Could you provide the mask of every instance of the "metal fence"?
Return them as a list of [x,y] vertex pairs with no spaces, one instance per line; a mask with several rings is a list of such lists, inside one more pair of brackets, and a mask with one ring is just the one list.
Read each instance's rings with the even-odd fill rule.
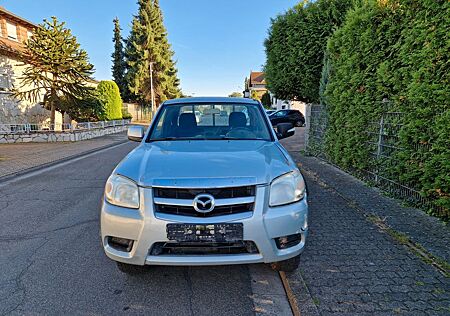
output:
[[[394,177],[391,171],[396,162],[396,154],[404,150],[399,144],[399,133],[402,127],[402,119],[404,114],[400,112],[391,111],[384,111],[377,120],[370,121],[367,127],[366,144],[367,145],[371,156],[368,162],[369,169],[357,169],[347,168],[344,170],[357,177],[378,187],[387,192],[391,195],[409,202],[414,205],[424,209],[432,209],[439,213],[444,212],[443,208],[433,203],[431,199],[424,197],[414,183],[405,183]],[[325,143],[326,139],[326,132],[328,125],[328,116],[326,112],[326,107],[322,105],[311,105],[311,113],[309,119],[309,129],[308,133],[309,137],[307,148],[308,153],[332,163],[326,153]],[[415,144],[414,148],[418,151],[431,150],[431,145],[427,144]],[[384,108],[390,108],[385,103]]]
[[43,123],[7,124],[0,124],[0,134],[20,134],[29,133],[50,132],[48,131],[56,132],[79,131],[83,131],[97,129],[101,129],[110,127],[123,126],[130,124],[130,120],[114,120],[110,121],[88,122],[83,122],[71,124],[66,124],[56,123],[58,124]]
[[308,136],[307,145],[307,150],[314,155],[320,158],[326,159],[325,150],[325,134],[327,127],[328,120],[326,111],[323,105],[317,104],[311,104],[310,107],[309,119],[307,119]]

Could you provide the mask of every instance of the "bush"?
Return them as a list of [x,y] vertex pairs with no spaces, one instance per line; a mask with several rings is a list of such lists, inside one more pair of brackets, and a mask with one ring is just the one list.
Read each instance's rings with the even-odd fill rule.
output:
[[[343,26],[334,33],[328,43],[327,55],[329,59],[327,82],[324,95],[328,112],[329,127],[326,132],[326,152],[330,160],[343,167],[361,170],[374,169],[373,151],[369,145],[370,135],[367,131],[373,122],[378,122],[383,112],[402,112],[395,123],[400,129],[393,143],[398,148],[385,164],[388,178],[417,189],[424,196],[433,201],[435,214],[448,220],[450,216],[450,75],[449,21],[450,3],[446,0],[369,0],[349,13]],[[382,99],[388,99],[389,103],[383,106]]]
[[101,81],[97,87],[97,92],[100,103],[101,103],[105,113],[103,119],[108,120],[113,120],[122,119],[122,101],[119,89],[117,85],[114,81]]
[[104,111],[103,106],[98,97],[96,91],[93,91],[91,94],[86,96],[82,99],[63,97],[60,98],[59,103],[60,103],[58,108],[63,111],[70,116],[70,118],[78,122],[94,121],[98,121],[104,119],[105,115]]
[[271,107],[271,98],[269,93],[267,92],[265,93],[264,93],[261,99],[261,102],[266,109],[270,109]]
[[133,117],[130,113],[126,112],[127,113],[124,113],[122,118],[125,119],[130,119],[130,121]]

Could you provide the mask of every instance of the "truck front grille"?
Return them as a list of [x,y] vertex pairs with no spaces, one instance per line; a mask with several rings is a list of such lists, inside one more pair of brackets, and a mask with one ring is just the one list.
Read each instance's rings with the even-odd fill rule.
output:
[[211,194],[216,199],[234,198],[255,196],[255,186],[243,186],[241,187],[212,188],[210,189],[205,188],[203,189],[196,189],[174,188],[154,188],[154,197],[162,198],[183,199],[194,199],[198,194],[205,193]]
[[[197,217],[209,217],[242,213],[249,212],[253,212],[255,201],[255,194],[256,190],[255,186],[245,186],[241,187],[218,188],[208,189],[206,188],[202,189],[153,188],[155,212],[158,213]],[[216,205],[212,211],[208,213],[201,213],[196,211],[193,206],[194,199],[197,195],[204,193],[210,194],[214,197]]]
[[253,241],[241,241],[237,242],[209,243],[202,242],[188,243],[179,243],[159,242],[154,244],[150,251],[150,254],[155,256],[160,255],[208,255],[251,254],[259,253],[258,249]]

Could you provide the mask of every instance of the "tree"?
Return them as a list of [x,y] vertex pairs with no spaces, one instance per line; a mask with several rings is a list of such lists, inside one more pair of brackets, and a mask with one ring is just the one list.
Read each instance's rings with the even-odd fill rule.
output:
[[52,17],[51,21],[46,20],[36,28],[34,34],[25,44],[25,49],[23,55],[25,69],[24,69],[20,85],[13,95],[20,99],[25,99],[35,103],[43,98],[42,105],[47,109],[51,111],[50,120],[51,128],[54,128],[55,120],[55,110],[62,110],[59,106],[62,98],[70,101],[69,104],[76,106],[77,102],[90,96],[94,88],[89,86],[88,82],[93,80],[91,76],[94,72],[94,66],[89,63],[88,56],[85,50],[81,49],[76,37],[72,35],[71,31],[65,27],[65,22],[58,22],[57,17]]
[[162,14],[157,0],[138,0],[139,8],[138,15],[134,18],[131,32],[127,41],[126,54],[127,67],[128,67],[126,78],[128,86],[134,100],[144,104],[148,104],[152,102],[151,96],[150,65],[152,62],[153,74],[153,86],[156,102],[159,103],[169,98],[179,97],[181,93],[177,76],[176,64],[173,60],[173,52],[167,38],[167,32],[163,24]]
[[[450,58],[448,23],[450,8],[450,2],[446,0],[391,0],[387,1],[367,1],[348,13],[344,24],[328,39],[327,54],[329,66],[327,80],[324,93],[327,109],[328,126],[325,135],[325,153],[332,162],[344,168],[362,171],[377,170],[383,177],[414,189],[430,200],[433,213],[448,221],[450,217]],[[379,126],[373,122],[380,122],[383,116],[383,153],[377,160],[373,159],[374,148],[370,144],[379,132]],[[385,104],[384,99],[390,100]]]
[[156,75],[157,75],[155,79],[158,79],[158,74],[161,81],[162,92],[160,95],[160,101],[163,101],[167,99],[177,98],[181,96],[181,91],[179,87],[180,83],[177,73],[176,63],[173,59],[174,53],[167,39],[167,31],[163,22],[163,15],[159,4],[159,0],[153,0],[155,13],[152,20],[153,28],[158,36],[155,43],[159,44],[159,51],[162,52],[162,57],[160,62],[155,62]]
[[319,0],[314,2],[304,1],[288,11],[272,20],[268,37],[265,42],[265,46],[267,58],[264,69],[269,90],[279,99],[295,99],[307,102],[319,102],[319,84],[321,76],[323,57],[328,37],[341,25],[345,18],[347,12],[352,6],[353,0]]
[[229,97],[235,97],[239,98],[243,96],[241,92],[234,92],[230,94]]
[[266,93],[264,93],[261,99],[261,102],[265,108],[269,109],[271,108],[271,104],[272,104],[270,95],[267,91]]
[[101,81],[97,87],[98,100],[99,100],[101,104],[104,111],[104,119],[109,120],[113,120],[122,119],[122,100],[120,96],[120,92],[117,84],[113,81],[108,81],[104,80],[106,81]]
[[127,87],[125,79],[126,64],[125,62],[124,53],[123,40],[121,36],[121,30],[118,17],[113,20],[114,24],[114,35],[113,39],[114,45],[114,51],[112,54],[112,63],[113,61],[112,70],[112,75],[115,82],[119,88],[122,98],[126,98],[127,94]]

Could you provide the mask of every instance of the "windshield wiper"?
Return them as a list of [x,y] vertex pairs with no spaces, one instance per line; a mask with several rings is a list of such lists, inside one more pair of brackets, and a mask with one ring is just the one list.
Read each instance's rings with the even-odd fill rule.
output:
[[155,141],[165,141],[182,140],[192,140],[196,138],[184,137],[163,137],[161,138],[150,139],[150,142]]
[[222,136],[218,138],[208,138],[208,140],[265,140],[267,139],[261,138],[246,138],[232,137],[226,136]]
[[174,141],[191,140],[208,140],[208,138],[200,137],[164,137],[160,138],[150,139],[149,142],[158,141]]

